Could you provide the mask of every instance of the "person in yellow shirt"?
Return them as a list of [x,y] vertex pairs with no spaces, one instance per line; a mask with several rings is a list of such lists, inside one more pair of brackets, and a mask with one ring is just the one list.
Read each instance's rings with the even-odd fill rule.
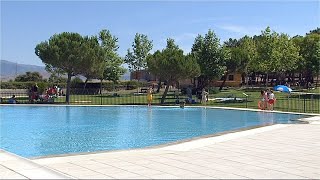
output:
[[147,96],[148,106],[151,106],[152,100],[153,99],[152,92],[152,88],[149,87],[147,91]]

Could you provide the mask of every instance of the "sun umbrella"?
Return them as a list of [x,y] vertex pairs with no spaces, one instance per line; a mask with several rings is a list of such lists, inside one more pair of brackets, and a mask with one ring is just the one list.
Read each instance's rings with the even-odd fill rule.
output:
[[283,85],[277,85],[279,86],[275,86],[274,89],[276,91],[284,92],[289,93],[291,93],[292,89],[287,86]]

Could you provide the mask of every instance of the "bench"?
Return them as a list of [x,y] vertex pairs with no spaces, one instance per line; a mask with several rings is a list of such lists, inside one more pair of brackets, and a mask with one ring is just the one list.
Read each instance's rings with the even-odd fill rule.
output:
[[147,93],[148,88],[147,90],[147,88],[143,88],[139,91],[142,93]]

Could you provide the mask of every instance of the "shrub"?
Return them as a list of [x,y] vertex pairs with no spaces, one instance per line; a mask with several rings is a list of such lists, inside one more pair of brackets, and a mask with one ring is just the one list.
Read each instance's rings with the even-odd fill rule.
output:
[[209,88],[208,92],[210,93],[208,94],[216,94],[220,92],[218,87],[213,87]]

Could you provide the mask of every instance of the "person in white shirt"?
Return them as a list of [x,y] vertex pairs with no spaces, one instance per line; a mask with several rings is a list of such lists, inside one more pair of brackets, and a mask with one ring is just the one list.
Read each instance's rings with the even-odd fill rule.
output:
[[202,101],[200,102],[206,104],[207,100],[208,100],[207,95],[208,97],[208,91],[207,93],[203,87],[201,94],[201,96],[202,100],[201,98]]
[[273,90],[270,90],[269,97],[268,98],[269,110],[273,110],[274,108],[275,98],[275,94],[274,96]]

